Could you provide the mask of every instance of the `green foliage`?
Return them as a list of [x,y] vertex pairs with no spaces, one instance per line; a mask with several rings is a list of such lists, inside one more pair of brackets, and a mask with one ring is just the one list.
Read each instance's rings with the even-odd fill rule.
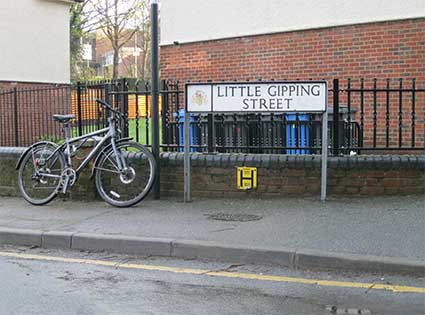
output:
[[70,58],[71,78],[71,82],[83,81],[87,81],[92,79],[95,74],[95,70],[90,67],[87,62],[83,60],[83,47],[82,45],[85,34],[84,27],[88,20],[84,12],[84,3],[74,3],[70,9]]
[[70,11],[70,17],[69,26],[70,34],[69,38],[70,38],[71,76],[71,81],[75,81],[79,80],[79,66],[82,62],[82,48],[81,44],[83,36],[82,19],[82,6],[80,3],[76,3],[71,6]]
[[70,12],[70,54],[71,76],[71,81],[74,82],[79,80],[80,78],[81,71],[80,67],[83,62],[82,57],[82,47],[83,27],[82,23],[83,5],[80,3],[76,3],[71,5]]

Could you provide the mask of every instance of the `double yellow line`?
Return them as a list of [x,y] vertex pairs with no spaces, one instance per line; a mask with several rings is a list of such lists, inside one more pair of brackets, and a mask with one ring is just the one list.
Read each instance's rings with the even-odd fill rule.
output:
[[217,277],[243,279],[278,282],[292,283],[331,287],[354,288],[373,290],[382,290],[405,293],[425,293],[425,288],[399,285],[372,283],[337,281],[282,276],[257,274],[225,271],[213,271],[205,269],[184,268],[164,266],[128,263],[123,263],[100,260],[83,259],[29,254],[8,252],[0,252],[0,256],[21,259],[70,263],[93,265],[110,267],[128,269],[133,269],[168,272],[177,273],[199,275],[204,275]]

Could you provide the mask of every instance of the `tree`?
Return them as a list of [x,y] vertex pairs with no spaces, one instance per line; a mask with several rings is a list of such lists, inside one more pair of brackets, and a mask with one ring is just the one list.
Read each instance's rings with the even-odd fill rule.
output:
[[71,77],[71,81],[75,81],[79,79],[81,74],[80,66],[82,61],[82,40],[83,32],[82,23],[83,17],[82,19],[84,4],[76,3],[71,6],[70,11],[70,57]]
[[93,10],[86,10],[90,1],[84,1],[86,2],[72,4],[70,10],[70,57],[71,79],[72,82],[87,79],[91,76],[91,71],[83,59],[82,52],[83,47],[82,46],[84,36],[88,30],[96,28],[98,23],[97,16],[93,14]]
[[138,17],[137,21],[139,26],[141,36],[139,37],[141,41],[140,46],[141,46],[141,50],[142,66],[139,71],[140,77],[146,80],[150,78],[150,49],[151,27],[149,12],[147,3],[145,9],[138,12]]
[[120,50],[134,35],[139,30],[137,20],[138,14],[146,9],[146,0],[89,0],[90,5],[95,13],[97,21],[97,26],[104,34],[111,44],[113,52],[112,77],[113,79],[117,79],[119,74],[118,70]]

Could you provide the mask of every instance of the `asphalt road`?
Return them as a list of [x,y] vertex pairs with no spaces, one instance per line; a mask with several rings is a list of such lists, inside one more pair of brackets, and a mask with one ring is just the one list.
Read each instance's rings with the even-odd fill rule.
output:
[[[332,314],[331,307],[340,315],[347,307],[351,313],[362,309],[362,314],[409,315],[425,314],[425,291],[414,293],[396,292],[381,289],[382,284],[399,285],[398,290],[409,288],[421,290],[425,285],[425,279],[382,275],[338,274],[298,271],[262,266],[230,266],[223,263],[175,260],[160,258],[136,258],[122,255],[100,254],[70,251],[58,251],[10,247],[0,247],[0,315],[62,314],[74,314],[124,315],[129,314],[209,314]],[[366,289],[357,285],[367,283]]]

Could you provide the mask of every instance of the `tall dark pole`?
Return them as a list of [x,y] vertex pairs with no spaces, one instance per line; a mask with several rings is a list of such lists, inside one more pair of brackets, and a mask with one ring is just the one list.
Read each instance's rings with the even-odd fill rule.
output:
[[159,200],[160,196],[160,172],[159,153],[160,149],[159,142],[159,107],[158,103],[159,93],[159,86],[158,49],[158,0],[151,0],[151,54],[152,60],[151,64],[152,98],[152,152],[154,156],[157,163],[156,175],[154,185],[154,198]]

